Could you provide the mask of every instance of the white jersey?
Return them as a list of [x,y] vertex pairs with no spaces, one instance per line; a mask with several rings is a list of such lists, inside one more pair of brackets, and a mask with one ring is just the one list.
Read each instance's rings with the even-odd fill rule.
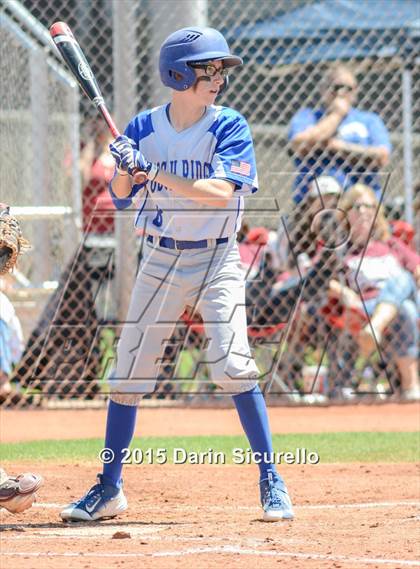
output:
[[[24,347],[24,339],[21,324],[14,308],[12,304],[6,295],[0,291],[0,320],[7,326],[9,335],[10,337],[8,342],[9,344],[11,355],[11,359],[13,363],[17,363],[21,357]],[[1,326],[0,328],[0,336],[1,334]],[[0,355],[0,362],[1,360],[1,353]],[[0,344],[1,346],[1,339]]]
[[140,185],[134,185],[131,194],[125,199],[119,199],[111,192],[116,208],[123,209],[131,206],[133,197],[140,198],[136,225],[144,229],[149,235],[170,237],[177,240],[187,240],[192,241],[232,236],[239,230],[244,206],[244,196],[256,192],[258,188],[254,149],[249,127],[244,117],[234,110],[225,107],[210,105],[201,119],[190,127],[180,132],[176,131],[171,124],[169,117],[169,104],[140,113],[130,122],[125,131],[126,135],[134,141],[147,160],[157,164],[161,169],[182,177],[191,179],[214,178],[229,180],[235,184],[235,191],[226,208],[219,208],[202,205],[192,200],[176,196],[172,191],[155,181]]

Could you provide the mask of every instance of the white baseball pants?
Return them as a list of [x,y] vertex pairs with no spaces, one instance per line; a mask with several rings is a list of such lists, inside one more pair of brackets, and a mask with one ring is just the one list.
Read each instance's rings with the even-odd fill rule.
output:
[[173,250],[145,242],[144,255],[133,291],[127,317],[118,345],[116,370],[111,380],[111,399],[122,404],[137,405],[143,394],[154,391],[164,349],[186,305],[193,306],[202,315],[207,341],[207,350],[202,360],[209,366],[212,380],[227,393],[235,394],[251,390],[256,384],[259,373],[248,344],[245,307],[245,279],[235,238],[231,238],[228,243],[203,249]]

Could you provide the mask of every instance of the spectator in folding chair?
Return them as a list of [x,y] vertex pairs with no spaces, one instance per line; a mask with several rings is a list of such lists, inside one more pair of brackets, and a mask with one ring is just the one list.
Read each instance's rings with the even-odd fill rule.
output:
[[[359,326],[354,322],[352,332],[354,348],[349,350],[352,361],[348,361],[348,368],[352,367],[358,353],[367,359],[379,345],[385,360],[394,360],[399,371],[401,382],[401,398],[407,400],[420,400],[420,390],[418,372],[418,307],[416,303],[420,281],[420,256],[402,241],[390,233],[388,223],[372,189],[362,184],[357,184],[344,194],[338,205],[347,214],[351,229],[351,234],[343,261],[343,268],[346,281],[344,285],[335,279],[331,279],[328,292],[332,298],[337,298],[346,308],[359,315]],[[362,298],[356,293],[360,290]]]
[[304,276],[313,264],[315,260],[319,258],[321,248],[325,248],[322,257],[323,263],[333,256],[330,251],[346,238],[346,233],[341,239],[338,233],[342,231],[341,220],[337,217],[341,213],[337,209],[337,203],[343,190],[340,184],[334,177],[325,175],[313,179],[309,185],[309,190],[302,203],[297,205],[287,218],[281,217],[277,233],[277,254],[283,272],[296,279]]
[[[289,394],[297,391],[297,384],[302,374],[304,349],[309,345],[304,340],[303,322],[305,321],[305,329],[308,319],[307,314],[303,315],[303,306],[301,297],[303,277],[311,267],[310,257],[300,239],[304,234],[299,227],[289,227],[291,233],[286,232],[282,222],[278,233],[268,231],[263,228],[254,228],[250,231],[242,248],[242,258],[248,268],[247,297],[248,325],[248,334],[256,343],[267,338],[269,342],[282,339],[278,333],[288,328],[288,349],[281,359],[276,382],[286,387]],[[311,269],[313,280],[318,281],[322,272],[322,263]],[[308,235],[304,235],[307,243],[314,240],[314,236],[309,236],[310,218],[303,220]],[[300,269],[300,274],[294,261],[297,256]],[[296,241],[291,245],[291,234]],[[326,285],[323,293],[326,297]],[[325,285],[329,281],[325,278]],[[311,201],[315,202],[315,196]],[[317,212],[320,206],[315,208]],[[311,254],[315,255],[315,249]],[[292,317],[293,321],[288,325]]]
[[305,353],[309,348],[322,350],[329,332],[329,328],[323,317],[319,313],[319,307],[328,302],[327,294],[329,281],[333,275],[337,261],[334,249],[337,243],[343,241],[339,234],[341,228],[336,207],[342,188],[333,176],[321,176],[309,183],[309,191],[302,202],[293,211],[288,219],[281,219],[278,230],[278,248],[277,255],[280,260],[280,276],[272,288],[270,296],[270,304],[275,314],[287,323],[294,309],[298,307],[294,314],[293,334],[289,337],[287,355],[292,362],[289,367],[294,368],[296,379],[301,378]]

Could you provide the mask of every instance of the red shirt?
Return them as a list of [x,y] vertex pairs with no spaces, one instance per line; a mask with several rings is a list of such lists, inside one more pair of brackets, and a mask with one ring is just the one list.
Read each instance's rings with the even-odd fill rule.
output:
[[[114,217],[115,207],[111,200],[107,200],[108,194],[108,186],[113,176],[115,167],[113,159],[108,160],[101,157],[94,160],[91,170],[91,177],[87,185],[83,188],[82,197],[83,225],[83,231],[90,233],[112,233],[114,230]],[[102,212],[92,216],[95,208],[99,208]],[[106,209],[106,214],[103,210]]]

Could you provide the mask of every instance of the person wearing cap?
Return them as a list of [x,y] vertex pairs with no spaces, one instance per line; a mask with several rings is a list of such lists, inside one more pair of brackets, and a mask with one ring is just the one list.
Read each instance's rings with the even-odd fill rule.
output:
[[281,219],[277,231],[277,257],[282,260],[281,268],[285,271],[291,271],[296,277],[298,265],[301,271],[309,267],[318,250],[320,240],[324,242],[329,240],[338,241],[336,232],[338,228],[337,219],[341,217],[339,212],[336,208],[338,200],[343,191],[338,181],[333,176],[319,176],[311,181],[308,186],[308,192],[303,201],[295,207],[289,217]]

